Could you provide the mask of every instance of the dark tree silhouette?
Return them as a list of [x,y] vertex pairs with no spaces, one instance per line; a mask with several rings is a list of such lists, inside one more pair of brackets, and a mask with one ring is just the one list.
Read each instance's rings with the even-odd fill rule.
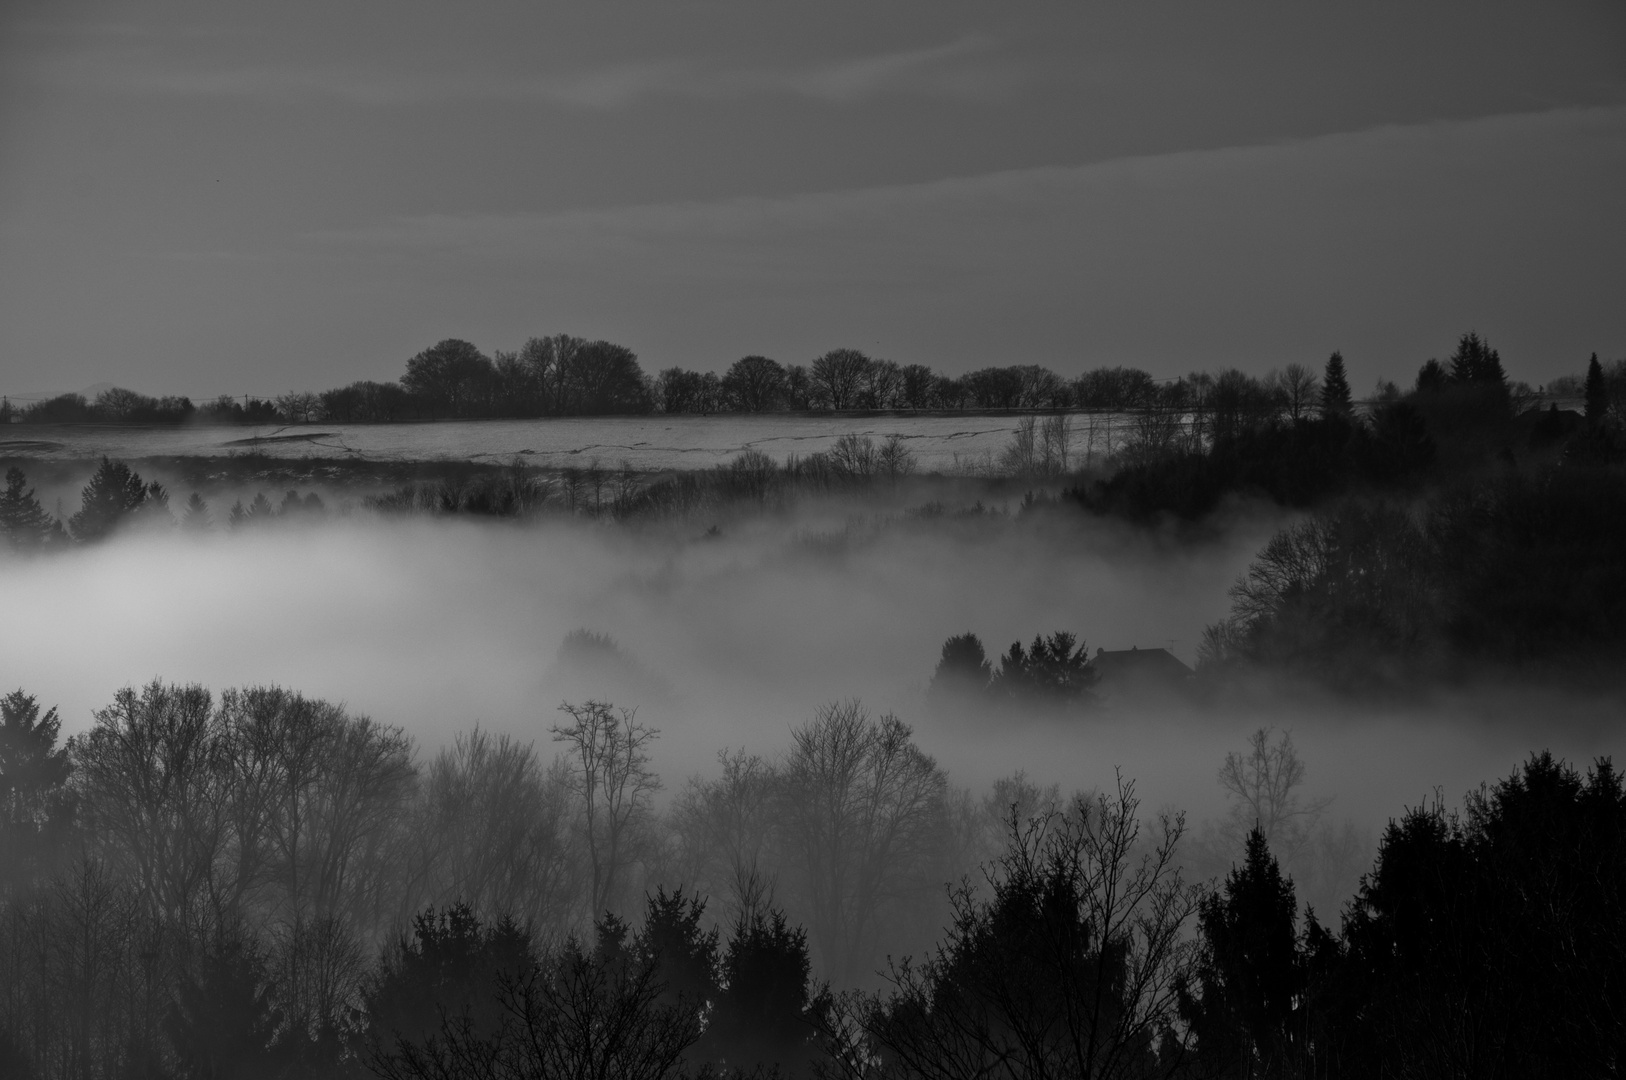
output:
[[1348,381],[1343,358],[1340,351],[1333,351],[1326,364],[1321,387],[1321,408],[1324,415],[1349,414],[1353,408],[1350,385]]
[[605,341],[595,341],[580,347],[569,366],[571,387],[569,400],[574,412],[592,415],[619,413],[646,413],[650,406],[649,391],[635,353],[626,347]]
[[653,965],[662,988],[661,999],[666,1004],[703,1010],[715,999],[718,991],[718,930],[701,930],[705,901],[693,894],[686,898],[681,886],[669,892],[663,887],[658,887],[647,899],[644,925],[634,941],[638,960]]
[[722,986],[701,1047],[704,1059],[743,1073],[774,1070],[788,1080],[808,1076],[818,1055],[815,1020],[822,1007],[822,994],[815,995],[810,982],[811,964],[804,930],[788,926],[783,911],[743,913],[736,922],[721,968]]
[[1451,382],[1460,385],[1484,385],[1505,387],[1506,380],[1499,353],[1475,332],[1471,331],[1462,335],[1450,360],[1449,378]]
[[1415,384],[1415,391],[1422,394],[1439,392],[1445,388],[1449,380],[1449,376],[1445,368],[1438,359],[1431,358],[1423,364],[1419,370]]
[[[537,958],[519,973],[498,972],[488,1010],[482,1013],[439,999],[434,1030],[420,1041],[396,1040],[393,1046],[375,1051],[368,1065],[385,1080],[462,1080],[467,1077],[615,1077],[627,1080],[663,1080],[683,1075],[683,1055],[701,1038],[703,1010],[687,1002],[671,1004],[655,953],[639,935],[628,941],[627,925],[612,916],[599,923],[596,946],[589,951],[572,937],[554,954]],[[484,941],[490,933],[471,917],[459,936],[465,941]],[[436,1001],[433,980],[423,987],[423,1000]]]
[[736,360],[723,377],[721,384],[723,391],[730,396],[740,409],[747,412],[771,411],[781,406],[786,392],[786,374],[782,365],[768,357],[753,355]]
[[1465,817],[1437,805],[1414,809],[1385,831],[1376,868],[1368,875],[1345,921],[1344,1007],[1334,1014],[1349,1074],[1361,1075],[1483,1075],[1490,1071],[1525,1077],[1608,1076],[1621,1051],[1626,994],[1618,973],[1626,967],[1626,944],[1619,933],[1626,894],[1626,803],[1620,779],[1606,758],[1585,777],[1543,752],[1495,787],[1470,796]]
[[1062,703],[1086,701],[1100,675],[1090,663],[1086,645],[1070,632],[1057,630],[1047,639],[1038,634],[1029,648],[1025,651],[1020,642],[1015,642],[1003,657],[991,684],[992,691],[1015,700],[1038,703]]
[[839,410],[855,407],[867,373],[872,361],[863,352],[848,348],[839,348],[826,353],[812,363],[809,378],[814,395],[828,408]]
[[528,976],[536,967],[534,944],[526,931],[507,918],[487,927],[462,903],[438,910],[429,908],[414,917],[411,936],[403,935],[385,954],[366,995],[370,1045],[375,1056],[389,1057],[421,1047],[442,1032],[446,1018],[456,1018],[472,1036],[486,1038],[498,1031],[505,1014],[498,997],[505,982]]
[[147,484],[123,462],[111,460],[104,456],[99,467],[82,491],[82,507],[69,521],[69,529],[74,539],[85,543],[104,539],[136,514],[149,508],[160,510],[167,505],[167,497],[158,483]]
[[458,339],[447,339],[409,359],[400,383],[408,392],[422,400],[435,415],[460,416],[481,415],[487,408],[497,380],[493,362],[469,342]]
[[1403,400],[1386,403],[1377,408],[1372,415],[1371,437],[1359,446],[1359,459],[1367,476],[1381,484],[1394,485],[1425,471],[1435,460],[1437,447],[1422,413],[1409,402]]
[[41,713],[37,700],[20,689],[0,699],[0,899],[10,890],[39,878],[51,868],[71,821],[73,806],[66,789],[73,766],[68,750],[57,745],[61,724],[55,707]]
[[1121,782],[1116,795],[1076,800],[1066,813],[1023,822],[1011,815],[1008,851],[989,875],[993,895],[982,899],[967,886],[955,894],[955,917],[944,942],[921,965],[901,964],[893,969],[894,992],[870,1006],[861,1022],[870,1043],[862,1055],[880,1061],[880,1076],[1141,1078],[1176,1075],[1182,1063],[1183,1037],[1173,1030],[1179,986],[1189,977],[1192,954],[1182,930],[1196,906],[1197,892],[1182,882],[1173,857],[1183,826],[1178,818],[1161,817],[1158,835],[1143,839],[1133,785]]
[[182,980],[164,1027],[181,1063],[182,1075],[189,1080],[269,1080],[285,1075],[288,1054],[275,1043],[284,1018],[273,1002],[274,989],[269,980],[265,961],[255,946],[240,933],[226,932],[202,955],[197,971]]
[[927,691],[934,697],[943,698],[980,694],[987,689],[992,679],[992,670],[982,642],[974,633],[969,632],[948,638],[943,645],[940,658]]
[[1294,1021],[1304,983],[1295,930],[1296,904],[1293,883],[1284,877],[1263,833],[1257,827],[1248,834],[1243,865],[1231,870],[1221,892],[1204,897],[1198,919],[1202,943],[1193,984],[1181,993],[1181,1012],[1197,1041],[1197,1060],[1204,1075],[1232,1077],[1284,1077],[1300,1075],[1305,1049]]
[[0,533],[13,552],[27,552],[36,551],[48,545],[60,530],[55,518],[42,507],[33,489],[27,487],[26,476],[20,468],[12,467],[7,470],[5,490],[0,495]]
[[1609,398],[1608,389],[1601,365],[1595,352],[1591,356],[1587,367],[1584,386],[1585,408],[1585,418],[1590,427],[1601,424],[1609,408]]

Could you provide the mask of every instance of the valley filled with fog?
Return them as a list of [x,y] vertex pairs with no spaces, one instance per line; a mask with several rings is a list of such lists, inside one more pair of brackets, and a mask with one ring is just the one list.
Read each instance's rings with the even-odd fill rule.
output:
[[[1196,822],[1224,807],[1216,769],[1260,725],[1290,731],[1308,767],[1307,791],[1373,836],[1392,815],[1441,789],[1449,798],[1509,769],[1537,744],[1581,762],[1606,749],[1611,702],[1544,689],[1458,687],[1404,703],[1349,702],[1299,686],[1220,706],[1106,693],[1088,710],[942,714],[924,694],[946,637],[971,631],[998,653],[1007,643],[1066,629],[1095,649],[1166,648],[1191,665],[1203,628],[1227,614],[1229,588],[1289,513],[1241,503],[1223,526],[1194,537],[1039,507],[1024,512],[1019,495],[985,506],[970,488],[946,492],[905,483],[855,496],[830,496],[776,511],[630,526],[562,517],[529,522],[386,518],[372,513],[204,536],[131,534],[50,560],[0,562],[0,592],[8,598],[0,640],[9,678],[27,672],[29,691],[61,708],[65,734],[82,731],[118,689],[160,679],[212,688],[279,684],[403,728],[427,756],[476,725],[534,743],[545,757],[560,702],[599,699],[630,709],[661,733],[651,754],[669,792],[731,747],[771,757],[821,705],[851,699],[904,720],[956,783],[979,790],[1017,771],[1066,791],[1099,789],[1121,768],[1151,804],[1186,809]],[[615,652],[572,661],[560,648],[575,630],[609,637]]]

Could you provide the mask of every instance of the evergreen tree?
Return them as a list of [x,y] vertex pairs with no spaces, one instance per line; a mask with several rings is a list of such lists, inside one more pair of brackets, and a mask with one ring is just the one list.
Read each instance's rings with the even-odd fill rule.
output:
[[132,471],[123,462],[113,461],[104,456],[99,467],[82,491],[82,507],[68,522],[73,538],[81,542],[91,542],[104,539],[144,505],[149,496],[149,489],[140,476]]
[[991,685],[996,692],[1015,699],[1037,702],[1060,702],[1084,700],[1100,675],[1090,663],[1086,647],[1072,632],[1058,631],[1047,638],[1037,635],[1027,651],[1017,641],[1003,657]]
[[384,953],[377,973],[366,992],[366,1009],[374,1053],[387,1053],[421,1045],[440,1033],[448,1016],[468,1022],[472,1034],[485,1037],[501,1028],[503,1013],[499,992],[505,983],[526,978],[537,969],[536,947],[529,933],[507,917],[486,926],[465,903],[457,903],[438,911],[429,907],[414,918],[411,936],[404,935]]
[[1478,382],[1485,385],[1501,389],[1505,389],[1507,382],[1505,372],[1498,351],[1486,344],[1480,359],[1478,370]]
[[202,958],[199,971],[182,981],[164,1026],[182,1064],[182,1075],[191,1080],[270,1080],[286,1075],[286,1055],[274,1044],[283,1018],[272,1002],[274,989],[267,977],[265,961],[253,944],[237,934],[230,934],[215,943]]
[[1181,1010],[1197,1039],[1199,1059],[1216,1075],[1247,1077],[1296,1075],[1291,1067],[1299,1055],[1292,1020],[1303,979],[1295,930],[1296,899],[1293,883],[1284,877],[1261,829],[1255,828],[1249,833],[1243,865],[1232,869],[1221,892],[1205,897],[1200,910],[1201,953],[1195,979],[1201,995],[1182,992]]
[[15,552],[34,551],[46,546],[54,535],[55,520],[41,505],[33,489],[26,486],[26,477],[20,468],[13,467],[7,470],[5,491],[0,496],[0,530],[8,546]]
[[740,916],[722,963],[722,987],[701,1048],[705,1059],[750,1076],[756,1070],[788,1078],[808,1075],[816,1050],[813,1019],[819,1004],[810,993],[811,964],[804,929],[789,927],[782,911],[758,912]]
[[974,633],[966,633],[948,638],[942,647],[940,659],[927,692],[934,697],[945,697],[970,694],[978,694],[987,689],[992,679],[992,670],[982,643]]
[[1585,417],[1588,424],[1594,426],[1602,422],[1609,405],[1607,388],[1603,372],[1595,351],[1589,360],[1585,380]]
[[1432,358],[1423,364],[1418,373],[1415,386],[1416,393],[1434,393],[1444,389],[1448,380],[1448,375],[1445,368],[1438,359]]
[[661,997],[666,1004],[704,1009],[717,995],[718,930],[702,931],[700,925],[706,903],[697,896],[685,897],[681,886],[670,893],[658,886],[656,893],[648,898],[645,923],[633,947],[640,960],[655,967],[663,989]]
[[1505,373],[1498,352],[1475,332],[1471,331],[1462,335],[1452,357],[1449,375],[1451,382],[1458,385],[1483,385],[1506,387]]
[[55,707],[41,713],[37,700],[19,689],[0,699],[0,894],[8,887],[23,884],[46,870],[59,835],[68,827],[72,809],[65,790],[73,766],[66,748],[57,746],[61,723]]
[[193,491],[187,503],[181,521],[182,527],[191,532],[206,532],[212,528],[212,520],[208,505],[198,492]]
[[1324,415],[1338,414],[1347,415],[1353,410],[1352,397],[1344,362],[1341,352],[1335,350],[1327,361],[1322,382],[1321,407]]

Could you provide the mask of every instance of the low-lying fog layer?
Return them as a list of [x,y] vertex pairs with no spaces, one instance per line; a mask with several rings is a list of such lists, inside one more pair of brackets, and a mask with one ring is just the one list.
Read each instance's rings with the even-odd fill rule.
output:
[[[130,537],[48,559],[0,562],[0,687],[23,687],[63,712],[64,734],[84,729],[119,688],[157,678],[210,686],[281,683],[403,727],[429,752],[476,723],[545,744],[561,700],[608,695],[662,731],[653,758],[671,792],[692,772],[710,772],[724,746],[774,756],[821,703],[853,697],[904,718],[958,784],[979,788],[1018,769],[1068,790],[1108,785],[1117,766],[1138,782],[1145,806],[1177,805],[1199,821],[1221,809],[1217,766],[1261,724],[1290,729],[1307,768],[1306,795],[1334,798],[1331,813],[1374,833],[1388,817],[1440,790],[1453,803],[1469,787],[1506,773],[1532,749],[1548,748],[1579,763],[1613,749],[1599,711],[1534,693],[1527,702],[1464,696],[1426,709],[1283,706],[1263,712],[1107,703],[1087,715],[1019,721],[933,718],[922,695],[946,636],[973,630],[993,654],[1043,631],[1074,630],[1094,648],[1167,647],[1191,664],[1202,627],[1228,611],[1227,588],[1280,521],[1243,519],[1217,539],[1189,544],[1073,514],[929,518],[834,503],[707,530],[703,524],[642,529],[557,521],[530,526],[352,518],[315,526],[206,537]],[[618,672],[583,673],[558,664],[560,642],[576,628],[611,635],[632,660]]]

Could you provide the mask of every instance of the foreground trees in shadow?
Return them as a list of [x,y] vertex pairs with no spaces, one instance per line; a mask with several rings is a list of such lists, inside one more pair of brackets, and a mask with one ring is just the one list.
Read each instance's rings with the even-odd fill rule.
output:
[[894,969],[894,991],[863,1005],[860,1020],[869,1069],[848,1056],[849,1071],[866,1075],[953,1077],[1005,1076],[1107,1078],[1170,1075],[1181,1065],[1186,1037],[1170,1025],[1177,992],[1188,973],[1193,945],[1184,930],[1202,892],[1182,880],[1174,855],[1184,827],[1181,817],[1159,816],[1153,835],[1144,838],[1133,784],[1121,781],[1115,794],[1074,800],[1065,811],[1023,820],[1012,809],[1007,851],[988,872],[989,896],[964,885],[956,895],[954,917],[945,939],[919,966],[904,962]]
[[[603,703],[569,707],[561,760],[545,768],[529,746],[474,730],[421,767],[400,731],[284,689],[208,690],[159,683],[123,691],[64,749],[54,713],[19,690],[0,702],[0,1066],[8,1078],[707,1076],[996,1077],[1350,1077],[1424,1075],[1608,1076],[1625,1045],[1626,793],[1607,759],[1584,775],[1543,753],[1454,812],[1438,804],[1408,810],[1386,830],[1376,861],[1333,928],[1300,902],[1319,887],[1292,879],[1323,803],[1299,797],[1304,771],[1288,738],[1262,730],[1219,769],[1235,810],[1216,852],[1227,862],[1214,887],[1188,877],[1197,855],[1177,813],[1144,814],[1131,785],[1070,798],[1014,775],[979,800],[954,788],[901,721],[844,701],[818,710],[778,759],[725,751],[719,776],[692,781],[664,814],[633,796],[652,790],[635,717]],[[611,850],[603,816],[638,825]]]
[[369,1032],[365,1063],[378,1076],[416,1080],[537,1076],[659,1078],[683,1074],[808,1076],[820,1052],[816,1037],[818,1011],[804,937],[787,929],[782,912],[759,913],[736,924],[726,954],[719,955],[719,934],[700,928],[705,904],[696,898],[659,890],[649,897],[642,927],[635,932],[612,916],[598,923],[591,948],[573,937],[551,949],[509,920],[485,926],[463,906],[419,915],[412,933],[386,952],[383,967],[368,996]]
[[1607,758],[1584,776],[1543,752],[1492,788],[1472,794],[1462,815],[1435,804],[1411,809],[1387,827],[1377,861],[1334,935],[1306,911],[1295,933],[1293,884],[1282,876],[1260,833],[1251,835],[1245,860],[1204,904],[1199,921],[1203,948],[1195,978],[1182,996],[1181,1011],[1195,1040],[1194,1075],[1235,1077],[1366,1076],[1607,1076],[1617,1070],[1626,1036],[1626,989],[1618,978],[1625,962],[1626,796]]

